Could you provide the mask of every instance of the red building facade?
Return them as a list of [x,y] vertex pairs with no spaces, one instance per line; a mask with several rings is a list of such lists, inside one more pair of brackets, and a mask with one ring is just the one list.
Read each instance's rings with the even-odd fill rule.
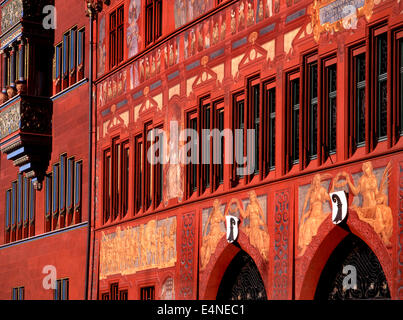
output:
[[[89,152],[88,127],[88,103],[90,19],[85,16],[85,2],[76,0],[73,5],[56,1],[57,27],[49,38],[54,48],[52,93],[47,94],[53,109],[49,164],[31,176],[14,148],[7,149],[10,133],[2,135],[1,175],[5,217],[0,220],[1,289],[0,297],[8,299],[23,286],[26,299],[62,297],[68,282],[68,298],[114,300],[137,299],[327,299],[402,298],[401,255],[403,108],[403,42],[402,3],[395,1],[212,1],[114,0],[93,7],[93,57],[94,101],[92,157]],[[333,192],[347,193],[347,216],[339,225],[332,222]],[[56,290],[44,290],[42,268],[47,265],[55,266],[59,281]],[[1,110],[2,115],[24,92],[12,92],[13,85],[8,72],[3,83],[7,96]],[[226,233],[228,215],[240,219],[236,241],[229,243]],[[32,207],[35,222],[24,224],[24,212]],[[25,203],[25,179],[33,179],[32,188]],[[13,60],[8,48],[3,55],[6,68]],[[342,288],[345,277],[355,278],[351,288]],[[184,161],[194,150],[200,163]],[[165,162],[148,161],[148,154],[153,153]],[[204,129],[217,131],[211,136],[203,136]],[[244,142],[240,148],[234,147],[237,137]],[[10,0],[2,3],[2,13],[7,6]]]

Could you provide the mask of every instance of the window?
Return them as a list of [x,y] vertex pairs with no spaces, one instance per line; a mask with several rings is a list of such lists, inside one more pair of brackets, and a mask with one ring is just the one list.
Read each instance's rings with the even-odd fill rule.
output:
[[239,179],[243,178],[243,176],[238,169],[238,165],[242,164],[244,160],[245,148],[245,143],[244,139],[245,131],[245,98],[243,93],[234,96],[233,101],[233,126],[235,134],[234,141],[235,141],[235,145],[233,157],[234,161],[233,170],[233,177],[232,182],[233,186],[239,182]]
[[162,34],[162,0],[146,0],[146,5],[145,32],[146,46],[157,40]]
[[326,132],[325,133],[326,137],[325,146],[325,154],[327,155],[336,153],[336,145],[337,111],[337,89],[336,64],[334,59],[329,61],[325,62],[325,96],[324,103],[325,105],[324,110],[326,118],[325,123]]
[[153,132],[154,137],[153,138],[155,151],[153,153],[157,159],[157,163],[153,164],[154,175],[154,189],[155,209],[161,204],[163,195],[163,157],[162,159],[164,153],[163,148],[163,129],[161,126],[156,128]]
[[104,214],[104,224],[111,218],[111,222],[119,218],[126,216],[128,208],[128,185],[129,177],[128,179],[129,165],[129,145],[128,141],[120,141],[118,137],[112,139],[112,146],[104,151],[104,167],[103,182],[104,180],[103,190],[104,206],[103,204]]
[[6,191],[5,196],[5,243],[7,243],[23,239],[34,235],[34,228],[35,196],[35,191],[33,185],[32,180],[26,177],[22,174],[18,174],[17,180],[11,183],[11,188]]
[[83,28],[78,31],[77,46],[78,46],[77,51],[77,81],[82,80],[84,77],[84,59],[85,35],[85,29]]
[[58,222],[59,206],[59,164],[55,164],[54,166],[53,164],[52,175],[53,179],[52,184],[52,230],[56,230]]
[[110,14],[109,35],[109,43],[110,65],[110,69],[116,66],[123,61],[124,35],[124,7],[123,5],[117,9]]
[[51,231],[52,211],[52,174],[50,173],[45,176],[45,227],[45,232],[47,232]]
[[143,161],[144,163],[143,154],[143,142],[142,135],[140,135],[135,138],[135,168],[134,177],[135,181],[134,186],[135,192],[134,190],[135,200],[134,198],[135,213],[138,213],[142,207],[142,180],[144,175],[143,174]]
[[68,155],[64,154],[60,156],[60,179],[59,184],[60,182],[59,189],[59,211],[61,216],[60,227],[64,227],[65,222],[66,204],[66,172],[67,160],[67,156]]
[[110,294],[111,300],[119,300],[119,294],[118,283],[114,283],[110,285]]
[[75,26],[74,28],[70,30],[70,45],[69,50],[70,48],[69,57],[69,64],[70,82],[72,83],[76,82],[76,78],[77,54],[77,29]]
[[276,102],[276,91],[274,79],[270,81],[264,85],[265,90],[263,103],[262,118],[262,141],[264,169],[264,178],[268,175],[271,170],[274,170],[275,166],[275,134]]
[[62,68],[63,76],[62,83],[63,89],[67,88],[69,85],[69,61],[70,55],[69,57],[70,51],[70,32],[68,32],[63,35],[63,57]]
[[259,169],[260,163],[259,159],[260,155],[260,84],[257,79],[249,80],[248,92],[249,90],[249,108],[248,112],[247,117],[249,117],[249,125],[247,129],[253,129],[255,134],[254,137],[255,141],[254,142],[255,149],[253,155],[253,161],[254,167],[253,174],[255,175],[259,173]]
[[12,289],[12,300],[24,300],[24,292],[25,294],[24,289],[25,291],[24,287],[17,287]]
[[353,90],[353,105],[354,107],[352,111],[354,112],[351,118],[352,122],[355,127],[353,134],[355,140],[354,142],[355,148],[365,145],[365,116],[366,112],[365,101],[366,79],[366,61],[365,48],[363,47],[354,51],[353,52],[353,84],[352,88]]
[[[218,130],[215,134],[220,135],[217,137],[215,137],[213,144],[216,143],[218,147],[215,147],[216,155],[213,154],[213,159],[214,167],[213,177],[215,177],[215,181],[214,190],[216,190],[224,181],[224,160],[225,162],[224,155],[225,151],[224,128],[224,105],[223,100],[214,104],[214,128]],[[220,161],[217,165],[217,158]]]
[[76,26],[64,33],[62,41],[55,46],[54,57],[53,77],[54,79],[54,93],[57,93],[69,87],[78,81],[83,79],[84,75],[84,56],[85,34],[85,29],[81,28],[79,31]]
[[66,195],[66,199],[67,221],[67,225],[71,225],[72,218],[74,211],[74,188],[73,190],[74,182],[74,157],[67,159],[67,180]]
[[69,300],[69,279],[67,278],[63,278],[65,279],[61,279],[57,280],[56,287],[56,289],[54,289],[54,300]]
[[[144,162],[145,166],[144,171],[144,191],[145,189],[144,196],[144,211],[146,211],[151,207],[152,203],[152,189],[153,173],[152,166],[150,162],[147,157],[149,149],[151,148],[151,142],[147,137],[147,141],[144,144],[145,148],[144,153]],[[148,137],[152,130],[152,124],[151,122],[145,125],[145,131],[146,135],[144,136]]]
[[110,291],[101,294],[101,299],[104,300],[128,300],[128,290],[119,290],[119,284],[117,283],[112,283],[110,286]]
[[192,111],[194,112],[189,113],[187,119],[187,128],[192,129],[191,136],[188,136],[188,142],[187,140],[188,145],[192,143],[187,151],[187,158],[191,161],[187,166],[187,189],[188,187],[187,194],[190,198],[198,189],[198,158],[199,160],[198,153],[199,153],[198,146],[198,122],[197,111]]
[[141,288],[140,293],[141,300],[155,300],[155,287],[153,286],[148,286],[150,287],[145,287]]
[[318,56],[314,55],[306,58],[306,76],[305,74],[306,79],[305,82],[308,90],[304,90],[307,96],[306,103],[307,106],[305,116],[306,114],[306,118],[305,122],[307,127],[307,143],[306,148],[308,153],[307,158],[308,161],[317,158],[318,132],[318,70],[317,57]]
[[210,131],[212,128],[212,123],[211,119],[212,115],[210,102],[208,98],[205,98],[200,101],[201,125],[201,135],[198,136],[201,137],[200,145],[201,147],[201,155],[202,163],[201,167],[202,175],[201,179],[202,187],[202,194],[206,189],[210,187],[210,181],[211,179],[210,174],[211,154],[211,144]]
[[121,176],[122,174],[121,181],[121,209],[122,217],[125,217],[128,211],[128,207],[129,187],[129,176],[130,154],[129,143],[130,142],[126,141],[122,144],[122,161]]
[[285,123],[286,148],[286,164],[285,166],[286,172],[290,170],[293,165],[299,163],[299,150],[300,128],[299,124],[300,122],[300,84],[299,73],[291,73],[287,75],[287,93],[286,98]]
[[376,69],[376,128],[377,136],[378,140],[383,140],[387,138],[387,93],[387,78],[388,56],[388,48],[387,33],[383,33],[383,34],[376,36],[375,40],[376,46],[376,59],[375,63]]

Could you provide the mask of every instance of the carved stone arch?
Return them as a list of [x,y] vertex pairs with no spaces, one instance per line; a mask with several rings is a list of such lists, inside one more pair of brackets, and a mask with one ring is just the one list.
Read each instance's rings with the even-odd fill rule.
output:
[[371,226],[365,222],[361,221],[355,211],[349,209],[347,222],[345,226],[334,225],[330,219],[326,219],[319,228],[317,235],[312,240],[304,255],[296,260],[296,286],[295,290],[297,299],[310,300],[314,298],[317,286],[322,272],[325,267],[328,260],[336,248],[349,234],[353,234],[363,241],[372,251],[378,259],[386,278],[391,294],[394,292],[392,262],[389,252]]
[[250,256],[256,266],[264,285],[266,293],[268,293],[268,277],[269,263],[266,263],[256,248],[251,245],[248,238],[244,232],[240,230],[237,243],[233,244],[228,243],[225,235],[221,238],[217,245],[216,249],[205,269],[200,276],[200,287],[199,291],[201,299],[210,300],[216,299],[221,282],[228,267],[231,263],[236,255],[242,250]]

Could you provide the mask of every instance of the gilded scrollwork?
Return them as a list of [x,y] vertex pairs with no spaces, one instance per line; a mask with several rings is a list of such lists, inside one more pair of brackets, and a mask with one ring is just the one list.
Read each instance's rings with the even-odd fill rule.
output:
[[177,260],[176,249],[176,217],[160,220],[150,220],[147,224],[134,227],[128,227],[122,230],[119,226],[115,232],[107,235],[102,233],[100,256],[100,279],[105,279],[108,275],[119,274],[126,275],[153,268],[166,268],[174,266]]
[[[374,4],[374,0],[314,0],[313,4],[309,7],[308,12],[310,14],[314,37],[318,43],[321,32],[327,32],[332,33],[348,29],[349,28],[356,27],[351,19],[355,20],[364,15],[368,22],[372,14]],[[352,12],[351,8],[355,8],[355,12]]]

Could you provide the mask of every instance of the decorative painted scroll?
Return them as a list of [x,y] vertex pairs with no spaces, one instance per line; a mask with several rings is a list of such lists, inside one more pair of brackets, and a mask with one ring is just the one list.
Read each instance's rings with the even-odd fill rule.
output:
[[195,213],[184,214],[182,221],[183,221],[182,227],[180,267],[179,286],[178,295],[180,296],[177,298],[183,300],[188,299],[194,299],[193,294],[194,282],[193,284],[194,262],[195,238]]
[[150,220],[148,223],[133,227],[128,227],[124,229],[117,227],[116,232],[109,234],[102,233],[100,252],[100,267],[99,278],[104,280],[107,276],[117,274],[126,275],[153,268],[159,269],[173,267],[177,261],[176,248],[176,216],[161,220]]
[[310,7],[308,12],[311,16],[311,19],[315,41],[318,41],[321,33],[324,32],[336,32],[356,27],[357,19],[363,15],[368,21],[372,15],[372,10],[374,6],[374,0],[314,0],[314,2]]
[[267,227],[266,214],[262,207],[266,208],[266,196],[257,197],[255,191],[249,192],[249,199],[242,204],[238,199],[234,198],[226,205],[221,205],[218,199],[214,200],[212,208],[203,210],[203,228],[202,245],[200,250],[201,270],[205,269],[212,255],[215,251],[218,243],[226,233],[225,222],[225,217],[229,214],[242,219],[241,225],[241,229],[247,236],[251,245],[257,249],[261,255],[264,261],[268,262],[268,255],[270,243],[270,238]]
[[274,249],[274,266],[273,289],[273,299],[280,300],[288,299],[288,287],[289,255],[289,228],[290,216],[289,214],[290,204],[289,200],[290,198],[288,190],[284,190],[275,193],[275,226]]

